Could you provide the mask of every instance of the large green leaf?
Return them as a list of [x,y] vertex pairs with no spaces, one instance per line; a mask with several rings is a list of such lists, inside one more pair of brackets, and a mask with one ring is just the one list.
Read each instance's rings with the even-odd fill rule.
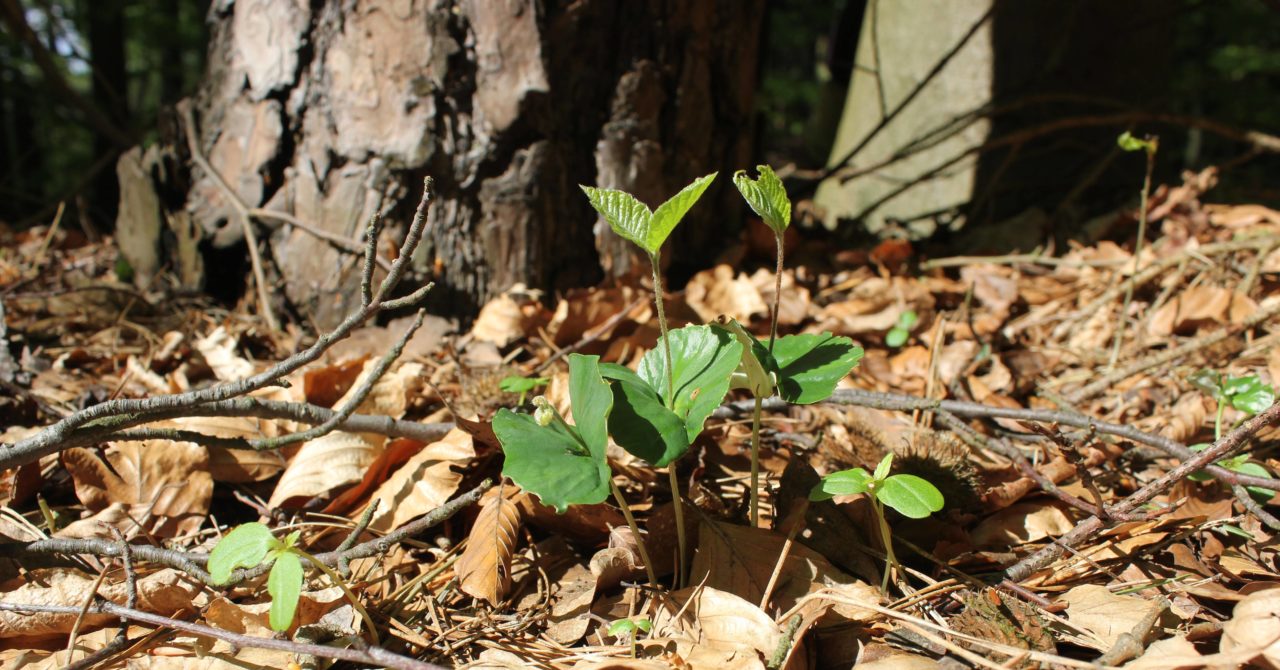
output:
[[492,425],[505,453],[503,473],[523,488],[537,495],[545,503],[563,514],[572,504],[595,504],[604,501],[610,493],[610,473],[606,456],[609,414],[613,404],[613,394],[599,372],[598,357],[573,354],[569,356],[570,379],[570,396],[576,426],[570,427],[558,420],[541,427],[531,416],[502,409],[494,417]]
[[780,396],[788,402],[799,404],[811,404],[827,399],[833,392],[838,382],[854,368],[863,356],[863,349],[855,345],[849,338],[823,333],[788,335],[776,340],[772,354],[778,366],[778,387]]
[[299,555],[291,551],[275,551],[275,561],[268,578],[268,592],[272,599],[269,615],[269,623],[272,629],[278,632],[286,631],[292,624],[302,589],[304,575]]
[[915,475],[901,474],[891,476],[879,483],[875,493],[878,500],[907,517],[917,519],[925,518],[934,512],[941,510],[944,505],[944,499],[941,493],[933,484]]
[[870,484],[873,480],[872,475],[862,468],[854,468],[848,470],[840,471],[826,475],[814,486],[809,495],[809,499],[813,501],[828,500],[838,495],[853,495],[867,492]]
[[673,399],[666,398],[667,380],[664,348],[661,342],[643,356],[637,373],[665,402],[685,423],[689,444],[693,441],[702,430],[706,419],[718,408],[728,391],[732,376],[742,356],[741,344],[725,330],[704,325],[686,327],[670,331],[667,337],[670,344],[673,373]]
[[657,392],[631,369],[615,364],[606,363],[599,366],[603,377],[613,381],[614,407],[609,416],[609,430],[615,441],[630,453],[658,467],[663,467],[682,456],[690,446],[684,420],[666,407]]
[[232,571],[238,568],[250,568],[262,563],[270,550],[281,544],[266,526],[260,523],[254,522],[241,525],[231,530],[219,541],[210,554],[207,566],[214,584],[223,584],[229,581]]
[[656,254],[671,232],[716,177],[716,172],[696,180],[653,211],[633,196],[623,191],[581,186],[591,204],[617,234],[634,243],[652,256]]
[[1231,405],[1238,410],[1253,415],[1259,414],[1269,408],[1276,401],[1275,389],[1265,383],[1256,375],[1249,375],[1244,377],[1230,377],[1223,383],[1222,390],[1230,399]]
[[781,181],[768,165],[761,165],[756,167],[760,178],[753,180],[742,170],[735,173],[733,179],[735,185],[754,212],[778,235],[782,234],[789,225],[791,218],[791,203]]

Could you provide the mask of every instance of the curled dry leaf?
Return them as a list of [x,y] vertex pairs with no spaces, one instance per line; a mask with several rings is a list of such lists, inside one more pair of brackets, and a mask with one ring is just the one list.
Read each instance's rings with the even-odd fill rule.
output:
[[716,668],[720,670],[764,670],[766,660],[776,649],[782,632],[772,618],[753,604],[736,595],[709,587],[692,587],[673,592],[652,619],[654,637],[668,639],[675,642],[677,654],[693,668]]
[[328,493],[362,480],[365,470],[383,453],[387,437],[373,434],[358,434],[336,431],[305,443],[291,461],[277,485],[268,503],[270,507],[279,507],[291,500],[308,499]]
[[[72,606],[82,606],[91,595],[90,591],[96,582],[96,578],[77,571],[65,569],[52,569],[33,572],[27,582],[4,594],[4,602],[18,604]],[[164,569],[137,580],[138,609],[167,616],[190,610],[201,589],[199,584],[173,569]],[[23,613],[0,611],[0,638],[68,634],[77,620],[78,613]],[[127,589],[123,581],[106,581],[98,587],[97,594],[105,599],[123,605],[127,598]],[[84,622],[91,627],[113,624],[119,620],[116,616],[87,614]]]
[[1237,653],[1248,657],[1263,667],[1280,668],[1280,588],[1272,588],[1252,593],[1236,604],[1231,619],[1223,624],[1220,651]]
[[[423,365],[416,363],[405,363],[395,370],[384,375],[376,381],[369,394],[357,408],[360,413],[394,418],[398,419],[404,415],[409,404],[423,387]],[[377,361],[371,360],[366,362],[358,379],[335,405],[342,406],[355,394],[356,390],[372,372]]]
[[609,333],[600,330],[610,319],[629,306],[636,305],[630,316],[636,322],[643,323],[651,318],[653,308],[648,296],[630,285],[613,288],[596,288],[571,290],[557,303],[556,310],[547,327],[547,332],[552,336],[554,344],[561,347],[571,345],[590,334],[608,338]]
[[1205,325],[1238,324],[1258,309],[1257,304],[1251,299],[1230,289],[1203,285],[1197,285],[1186,290],[1152,313],[1147,329],[1151,336],[1162,337],[1177,333],[1183,334],[1190,333]]
[[711,322],[721,315],[727,315],[743,323],[750,323],[751,317],[767,315],[768,308],[760,292],[745,273],[735,274],[734,269],[725,263],[698,273],[686,285],[686,301],[704,322]]
[[[1157,615],[1162,606],[1154,601],[1131,595],[1116,595],[1103,585],[1088,584],[1073,587],[1058,599],[1069,604],[1066,616],[1071,623],[1093,634],[1100,643],[1095,648],[1101,651],[1107,651],[1114,647],[1122,635],[1130,634],[1145,620]],[[1155,627],[1151,627],[1140,634],[1149,634]]]
[[463,476],[454,469],[466,466],[476,456],[472,439],[467,432],[455,428],[438,441],[424,447],[391,475],[369,498],[379,500],[380,504],[370,523],[370,528],[376,530],[391,530],[444,504],[457,490]]
[[240,379],[250,376],[254,373],[254,365],[236,352],[237,339],[228,333],[225,327],[220,326],[208,335],[195,341],[194,348],[199,351],[216,376],[221,381],[228,381]]
[[108,522],[120,528],[129,538],[143,531],[135,522],[144,524],[146,533],[160,537],[170,537],[198,530],[208,510],[212,495],[213,481],[208,469],[209,459],[206,448],[191,443],[150,440],[139,442],[115,442],[106,447],[104,461],[94,450],[75,448],[63,452],[62,461],[74,480],[77,496],[90,512],[101,513],[116,505],[116,510],[127,509],[128,515],[113,514]]
[[303,374],[303,392],[307,402],[324,407],[334,407],[354,384],[365,368],[369,355],[367,355],[314,369],[306,370]]
[[[791,271],[784,271],[782,285],[782,299],[779,305],[778,321],[780,325],[799,325],[809,317],[812,306],[811,292],[808,288],[796,284],[795,273]],[[775,274],[767,269],[761,268],[751,276],[751,281],[765,302],[772,305],[775,287]]]
[[455,564],[455,570],[460,580],[459,588],[465,593],[495,605],[501,601],[510,585],[511,560],[518,537],[518,531],[522,518],[517,504],[499,493],[497,488],[489,493],[467,539],[467,546]]
[[1058,537],[1070,531],[1076,523],[1064,504],[1045,500],[1038,500],[1033,502],[1017,503],[985,518],[971,533],[971,539],[975,546],[984,547],[1004,546],[1035,542],[1052,537]]

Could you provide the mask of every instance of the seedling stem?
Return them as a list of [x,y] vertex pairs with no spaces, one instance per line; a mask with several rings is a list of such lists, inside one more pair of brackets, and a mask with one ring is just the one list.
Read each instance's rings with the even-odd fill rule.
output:
[[632,513],[620,489],[611,478],[610,483],[612,492],[635,538],[637,547],[646,570],[651,586],[657,588],[658,580],[644,542]]
[[771,314],[771,327],[768,351],[773,354],[774,343],[776,339],[779,314],[779,309],[782,284],[782,277],[784,266],[784,234],[775,231],[776,252],[775,289]]
[[750,499],[752,528],[759,528],[759,460],[760,438],[760,426],[762,418],[762,406],[763,398],[757,393],[754,397],[751,450],[751,490]]
[[[667,391],[664,404],[670,409],[674,406],[674,380],[673,362],[664,305],[660,265],[660,250],[650,255],[653,278],[655,305],[658,317],[664,351]],[[670,479],[677,530],[677,549],[679,553],[677,557],[676,585],[683,585],[686,550],[686,541],[681,497],[676,470],[676,463],[669,463]]]

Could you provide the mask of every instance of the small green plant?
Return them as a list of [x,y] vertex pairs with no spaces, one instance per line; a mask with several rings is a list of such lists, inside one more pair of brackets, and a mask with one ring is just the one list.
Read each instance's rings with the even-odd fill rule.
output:
[[1119,148],[1127,152],[1144,152],[1146,159],[1146,170],[1140,198],[1138,229],[1135,243],[1133,268],[1125,287],[1125,292],[1120,314],[1120,321],[1114,336],[1108,367],[1114,368],[1118,359],[1127,324],[1129,307],[1132,301],[1135,280],[1141,261],[1141,255],[1145,239],[1145,232],[1148,215],[1148,207],[1149,195],[1156,156],[1159,144],[1158,137],[1149,136],[1144,139],[1139,139],[1126,130],[1116,139]]
[[945,501],[940,491],[933,484],[918,476],[907,474],[890,475],[893,456],[892,452],[885,456],[872,474],[861,467],[828,474],[811,490],[809,498],[814,501],[828,500],[837,495],[868,494],[877,519],[887,559],[882,584],[882,591],[887,591],[891,573],[896,576],[900,568],[893,548],[891,535],[884,508],[889,507],[910,518],[917,519],[925,518],[942,509]]
[[[1222,438],[1223,420],[1225,409],[1230,406],[1248,417],[1258,414],[1270,407],[1276,400],[1275,390],[1266,384],[1256,374],[1239,377],[1223,375],[1212,370],[1202,369],[1189,376],[1188,380],[1193,386],[1212,397],[1216,404],[1214,431],[1215,441]],[[1250,453],[1242,453],[1219,461],[1217,465],[1231,471],[1251,476],[1270,477],[1271,473],[1263,465],[1250,461]],[[1245,487],[1252,495],[1261,500],[1269,500],[1275,494],[1271,490],[1255,486]],[[1187,477],[1193,481],[1209,481],[1213,476],[1200,470]],[[1202,443],[1189,447],[1196,452],[1205,450],[1211,445]]]
[[518,405],[524,406],[527,394],[535,390],[548,384],[551,380],[541,377],[531,377],[509,376],[502,379],[499,383],[499,389],[504,392],[518,394],[519,396]]
[[269,617],[270,627],[279,633],[288,630],[292,624],[301,594],[304,580],[303,559],[327,575],[331,581],[342,589],[345,595],[364,620],[376,645],[377,632],[368,613],[336,572],[297,546],[301,531],[295,531],[281,540],[275,537],[267,526],[254,522],[238,526],[222,537],[210,554],[207,565],[212,581],[218,585],[228,583],[236,568],[250,568],[266,563],[272,564],[267,584],[271,602]]
[[637,655],[637,631],[650,633],[652,629],[652,622],[645,617],[619,619],[612,622],[607,629],[608,634],[616,638],[626,637],[629,642],[631,651],[630,656],[635,659]]
[[918,321],[918,316],[916,312],[912,310],[907,310],[900,313],[894,327],[889,330],[885,337],[885,345],[892,348],[898,348],[904,345],[910,336],[911,331]]

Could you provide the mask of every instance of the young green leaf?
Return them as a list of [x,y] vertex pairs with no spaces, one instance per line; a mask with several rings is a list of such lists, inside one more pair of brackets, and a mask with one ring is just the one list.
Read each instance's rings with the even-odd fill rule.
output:
[[549,383],[550,379],[539,377],[531,377],[509,376],[502,379],[499,383],[500,390],[510,393],[523,394],[530,392]]
[[[670,331],[668,335],[672,358],[674,399],[667,403],[675,414],[684,420],[689,444],[700,434],[707,418],[718,408],[728,391],[732,375],[742,357],[741,344],[725,330],[704,325],[686,327]],[[664,349],[660,344],[643,356],[637,372],[639,377],[661,396],[665,393],[667,381]]]
[[885,337],[885,345],[891,348],[898,348],[905,344],[908,339],[910,334],[909,330],[896,326],[889,330]]
[[505,453],[503,473],[523,488],[539,496],[542,502],[563,513],[573,504],[594,504],[604,501],[610,493],[610,473],[606,457],[609,414],[613,405],[613,395],[608,384],[600,375],[598,357],[573,354],[569,356],[570,396],[576,427],[570,427],[557,417],[543,427],[528,415],[501,410],[494,417],[492,425]]
[[595,209],[618,235],[634,243],[652,256],[656,254],[671,232],[716,177],[716,172],[696,180],[653,211],[633,196],[623,191],[580,186]]
[[1202,369],[1189,375],[1187,379],[1190,384],[1199,390],[1212,397],[1220,399],[1223,395],[1221,374],[1207,369]]
[[[1238,473],[1258,477],[1268,478],[1273,476],[1271,472],[1265,467],[1259,464],[1247,460],[1243,460],[1228,469]],[[1272,499],[1276,492],[1266,488],[1258,486],[1246,486],[1246,490],[1257,500],[1264,503]]]
[[890,475],[893,458],[893,453],[891,452],[885,455],[875,469],[872,475],[874,480],[880,482],[886,479]]
[[614,405],[608,421],[610,433],[618,444],[630,453],[658,467],[664,467],[684,454],[690,446],[685,421],[665,406],[657,392],[649,384],[630,369],[616,364],[600,364],[601,375],[612,382]]
[[819,501],[828,500],[838,495],[853,495],[867,492],[873,479],[871,475],[863,468],[854,468],[849,470],[840,471],[826,475],[814,486],[809,495],[810,501]]
[[914,475],[901,474],[888,477],[877,486],[876,495],[877,499],[907,517],[917,519],[928,517],[931,513],[941,510],[944,505],[944,499],[940,491],[926,480]]
[[779,395],[788,402],[798,404],[810,404],[822,401],[831,396],[838,382],[854,368],[863,356],[863,348],[856,346],[849,338],[824,333],[788,335],[778,339],[774,344],[773,355],[779,368],[778,381]]
[[897,328],[905,329],[909,331],[918,322],[918,316],[916,312],[912,310],[906,310],[899,314],[896,324]]
[[615,637],[621,637],[633,635],[637,627],[636,623],[629,619],[620,619],[611,623],[607,630],[608,635]]
[[1117,143],[1120,148],[1126,152],[1145,151],[1155,151],[1155,145],[1152,141],[1140,139],[1132,135],[1129,131],[1124,131],[1117,139]]
[[759,178],[753,181],[743,169],[734,174],[733,182],[754,212],[778,235],[782,235],[791,222],[791,203],[781,181],[769,165],[758,165],[757,170]]
[[262,563],[271,549],[282,545],[265,525],[255,522],[241,525],[231,530],[219,541],[210,554],[208,561],[208,569],[213,582],[217,584],[224,584],[229,581],[232,572],[237,568],[247,568],[256,566]]
[[1276,397],[1274,389],[1266,384],[1256,375],[1250,375],[1243,377],[1230,377],[1224,382],[1222,387],[1223,393],[1229,397],[1232,407],[1240,411],[1250,414],[1255,415],[1264,411],[1274,404]]
[[268,576],[268,592],[272,599],[269,615],[269,622],[272,629],[278,632],[286,631],[292,624],[302,590],[303,580],[303,569],[298,555],[292,551],[283,550],[275,552],[274,564]]

